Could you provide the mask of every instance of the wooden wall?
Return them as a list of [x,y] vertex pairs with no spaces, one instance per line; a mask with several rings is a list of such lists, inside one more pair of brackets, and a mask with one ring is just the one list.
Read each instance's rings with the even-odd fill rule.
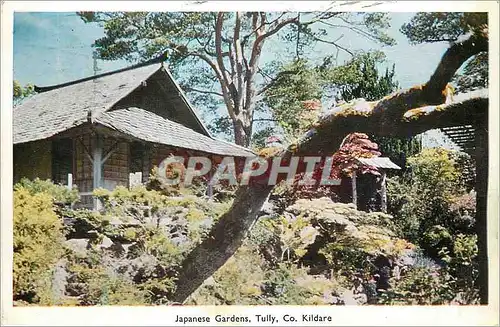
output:
[[[113,147],[115,146],[115,150],[103,165],[101,187],[112,190],[119,185],[127,187],[129,176],[129,143],[125,140],[112,137],[105,137],[103,141],[103,156]],[[75,140],[75,162],[74,183],[80,192],[88,193],[93,191],[93,165],[85,151],[87,151],[92,155],[92,145],[94,140],[90,133],[79,136]],[[88,194],[81,197],[83,205],[88,206],[92,205],[92,197]],[[114,145],[118,140],[118,144]]]
[[25,177],[31,179],[38,177],[41,179],[51,179],[52,175],[52,159],[51,154],[52,146],[50,140],[42,140],[20,144],[13,145],[13,175],[14,183],[18,182],[21,178]]
[[124,186],[128,186],[129,172],[129,143],[122,139],[120,141],[113,138],[106,138],[104,141],[104,153],[107,153],[112,146],[118,141],[120,142],[116,146],[114,151],[104,164],[103,169],[103,188],[112,189],[119,185]]

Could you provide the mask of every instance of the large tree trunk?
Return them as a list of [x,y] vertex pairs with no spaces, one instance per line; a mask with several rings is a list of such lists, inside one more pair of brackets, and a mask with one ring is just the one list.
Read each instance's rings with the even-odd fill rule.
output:
[[[299,156],[316,154],[327,156],[335,152],[346,135],[353,132],[361,132],[383,136],[413,136],[430,129],[467,124],[476,122],[480,116],[483,120],[488,109],[488,99],[480,95],[464,99],[460,101],[456,98],[454,103],[444,105],[446,98],[445,88],[455,72],[468,58],[482,51],[487,51],[488,45],[487,39],[481,36],[473,36],[468,40],[450,47],[444,55],[438,67],[427,84],[369,103],[371,110],[361,110],[351,107],[331,111],[315,124],[303,139],[276,155],[286,159],[293,155]],[[177,302],[184,302],[203,282],[223,265],[234,253],[240,245],[247,232],[256,220],[258,213],[273,187],[269,186],[243,187],[237,192],[235,202],[228,212],[222,216],[214,226],[209,236],[189,254],[183,263],[177,283],[177,289],[172,299]],[[485,210],[486,188],[478,189],[478,212],[483,212],[478,214],[478,236],[480,240],[480,256],[486,254],[486,227]],[[482,276],[484,277],[487,260],[480,267]],[[486,300],[483,286],[482,290],[483,302]]]

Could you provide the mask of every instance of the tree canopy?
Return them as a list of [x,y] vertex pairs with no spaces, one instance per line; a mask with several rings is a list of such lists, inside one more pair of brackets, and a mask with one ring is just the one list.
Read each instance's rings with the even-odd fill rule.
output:
[[[372,41],[388,45],[394,44],[394,40],[384,31],[389,25],[389,17],[384,13],[314,12],[293,13],[287,12],[118,12],[79,12],[80,17],[86,22],[102,24],[106,35],[94,42],[99,57],[106,60],[125,59],[131,61],[166,60],[179,78],[185,91],[199,95],[192,97],[196,103],[202,103],[213,111],[217,110],[219,103],[224,105],[232,126],[235,142],[240,145],[249,146],[253,130],[253,121],[260,95],[278,76],[268,76],[262,57],[271,50],[269,46],[265,46],[271,38],[276,38],[293,54],[292,58],[283,57],[282,62],[304,56],[318,43],[326,44],[339,51],[353,54],[353,50],[343,45],[342,32],[348,30],[363,36]],[[182,74],[189,70],[189,74]]]
[[[415,15],[409,23],[404,24],[401,28],[401,32],[405,34],[411,43],[416,44],[422,43],[449,42],[453,43],[460,42],[467,36],[480,34],[484,28],[488,26],[488,17],[486,13],[482,12],[431,13],[427,12],[422,12]],[[468,59],[461,72],[456,75],[453,80],[457,85],[459,92],[481,88],[488,85],[488,61],[487,50],[476,54]]]

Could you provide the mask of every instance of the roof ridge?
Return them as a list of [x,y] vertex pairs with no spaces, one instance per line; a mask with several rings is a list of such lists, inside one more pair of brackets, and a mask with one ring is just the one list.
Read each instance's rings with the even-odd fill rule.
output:
[[94,75],[79,79],[59,84],[48,86],[42,87],[34,85],[34,89],[36,93],[41,93],[61,88],[92,80],[99,78],[108,76],[139,68],[147,66],[161,63],[163,65],[162,61],[155,58],[155,59],[150,60],[130,66],[116,70],[103,73],[96,75]]

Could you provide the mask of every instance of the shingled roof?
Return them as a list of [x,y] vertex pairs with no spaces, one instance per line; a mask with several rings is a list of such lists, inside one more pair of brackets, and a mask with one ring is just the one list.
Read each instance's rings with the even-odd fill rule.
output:
[[247,149],[234,144],[214,139],[210,137],[194,132],[190,129],[182,125],[169,120],[150,112],[139,108],[131,107],[131,108],[115,110],[104,113],[96,119],[97,122],[109,128],[145,141],[185,148],[222,155],[231,155],[244,157],[254,155]]
[[[58,85],[43,88],[37,87],[36,91],[42,91],[13,108],[13,144],[19,144],[49,138],[57,134],[90,121],[104,125],[147,141],[182,147],[217,154],[243,156],[254,155],[251,151],[231,143],[215,139],[211,136],[186,98],[184,94],[167,69],[160,63],[140,65],[79,80]],[[138,88],[154,74],[163,69],[166,77],[175,90],[175,98],[171,98],[177,108],[191,111],[199,125],[201,133],[148,111],[136,108],[113,110],[117,103]]]

